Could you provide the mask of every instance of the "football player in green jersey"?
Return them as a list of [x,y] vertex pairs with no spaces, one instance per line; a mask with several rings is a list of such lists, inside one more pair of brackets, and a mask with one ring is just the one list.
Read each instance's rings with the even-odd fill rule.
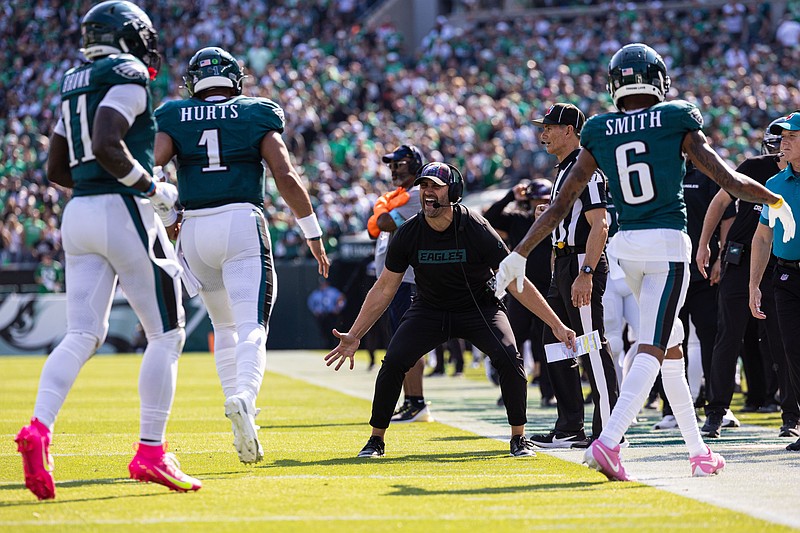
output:
[[53,132],[47,167],[48,180],[73,189],[73,197],[65,208],[61,227],[66,260],[67,333],[43,366],[32,422],[21,429],[15,440],[23,458],[26,486],[40,499],[55,498],[52,458],[49,449],[54,422],[82,366],[105,341],[117,279],[141,323],[148,341],[139,374],[140,414],[140,443],[128,470],[133,479],[158,483],[177,491],[199,490],[201,482],[181,472],[172,454],[165,453],[165,428],[174,395],[178,361],[185,338],[178,262],[164,227],[154,211],[154,204],[166,209],[174,204],[178,191],[171,185],[152,179],[155,126],[148,84],[158,70],[157,34],[146,12],[128,1],[112,0],[95,5],[82,19],[83,54],[88,61],[66,72],[61,84],[61,115]]
[[631,480],[620,462],[618,444],[643,403],[659,371],[689,452],[692,476],[708,476],[724,468],[725,460],[706,446],[699,433],[685,373],[681,345],[684,331],[677,317],[684,301],[687,287],[691,246],[686,230],[686,215],[681,185],[685,172],[684,154],[703,172],[732,194],[747,201],[769,204],[790,237],[794,234],[795,224],[791,211],[782,198],[746,176],[731,169],[711,147],[702,131],[702,115],[693,104],[681,100],[665,101],[670,84],[665,63],[657,52],[645,44],[635,43],[624,46],[611,58],[608,69],[608,89],[618,111],[594,116],[587,121],[581,135],[582,149],[556,200],[536,221],[523,240],[501,264],[497,277],[498,293],[516,279],[518,284],[523,280],[526,256],[564,217],[597,168],[606,174],[618,214],[619,229],[608,245],[609,259],[618,263],[640,306],[639,347],[630,369],[623,382],[619,399],[604,430],[587,450],[584,461],[613,480]]
[[[255,463],[263,459],[263,449],[258,440],[255,422],[257,397],[262,383],[266,358],[267,325],[277,289],[270,241],[263,212],[266,160],[280,193],[296,217],[323,277],[328,277],[329,262],[321,240],[322,232],[312,208],[310,198],[290,160],[288,150],[281,137],[284,127],[283,109],[270,99],[242,96],[243,72],[235,58],[219,47],[207,47],[198,51],[191,59],[184,80],[190,99],[165,102],[155,113],[158,124],[155,151],[156,165],[164,165],[174,158],[177,167],[179,198],[184,208],[177,246],[191,285],[196,285],[209,313],[214,328],[214,357],[225,397],[225,413],[232,423],[235,447],[242,463]],[[165,224],[175,225],[177,214],[174,209],[162,213]]]

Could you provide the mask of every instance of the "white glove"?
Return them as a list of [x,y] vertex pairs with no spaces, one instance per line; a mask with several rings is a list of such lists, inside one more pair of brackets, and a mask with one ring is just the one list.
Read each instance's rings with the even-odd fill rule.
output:
[[512,252],[500,263],[498,271],[496,275],[496,280],[495,295],[498,299],[502,297],[506,287],[515,279],[517,283],[517,292],[522,292],[524,287],[525,271],[527,259],[516,252]]
[[154,210],[161,220],[165,227],[169,227],[177,222],[178,213],[174,206],[166,209],[159,205],[153,204]]
[[170,183],[157,181],[159,182],[155,182],[155,189],[148,195],[155,209],[162,209],[166,211],[173,207],[178,199],[178,191],[176,187]]
[[786,243],[792,239],[795,234],[796,226],[791,209],[787,202],[779,195],[779,199],[776,203],[768,206],[768,215],[769,227],[774,228],[776,221],[780,220],[783,226],[783,242]]

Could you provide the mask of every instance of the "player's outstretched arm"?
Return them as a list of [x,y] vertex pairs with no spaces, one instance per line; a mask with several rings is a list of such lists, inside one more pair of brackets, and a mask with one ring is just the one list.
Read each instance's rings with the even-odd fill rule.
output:
[[684,151],[701,171],[715,181],[724,189],[736,197],[752,203],[774,204],[778,201],[779,196],[771,192],[762,185],[745,175],[730,168],[721,157],[709,144],[706,137],[702,131],[698,130],[689,132],[684,139],[682,147]]
[[[279,133],[275,131],[270,131],[261,139],[260,150],[263,159],[267,162],[279,192],[290,208],[300,224],[305,235],[308,246],[318,263],[318,273],[327,279],[330,267],[330,262],[320,238],[321,232],[308,193],[290,159],[288,149]],[[308,234],[309,230],[316,234]]]
[[780,220],[784,228],[783,241],[787,242],[794,237],[796,226],[791,209],[781,196],[770,191],[765,187],[747,176],[728,167],[719,155],[710,147],[704,134],[700,130],[687,133],[683,143],[683,148],[698,168],[715,181],[723,188],[735,196],[750,202],[766,204],[769,208],[769,227],[774,227],[776,221]]
[[502,297],[507,286],[515,280],[517,284],[517,292],[522,292],[522,284],[525,274],[525,260],[533,248],[551,233],[555,227],[566,215],[569,209],[586,186],[597,167],[597,163],[591,154],[585,149],[579,153],[577,161],[570,170],[554,203],[539,216],[512,253],[500,263],[496,278],[495,294],[498,298]]
[[395,273],[385,268],[380,276],[368,293],[352,326],[348,332],[340,332],[335,329],[331,332],[339,339],[339,345],[324,356],[327,367],[336,363],[335,369],[337,372],[348,358],[350,371],[354,368],[354,355],[360,344],[360,340],[371,328],[383,314],[390,304],[402,281],[404,273]]

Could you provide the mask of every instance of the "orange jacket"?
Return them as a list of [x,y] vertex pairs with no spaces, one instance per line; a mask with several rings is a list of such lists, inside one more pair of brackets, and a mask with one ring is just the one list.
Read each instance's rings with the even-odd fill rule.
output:
[[388,192],[378,198],[373,209],[373,214],[368,221],[368,231],[371,238],[376,239],[379,235],[381,231],[376,223],[378,218],[382,213],[387,213],[396,208],[405,205],[411,197],[404,187],[398,187],[396,190]]

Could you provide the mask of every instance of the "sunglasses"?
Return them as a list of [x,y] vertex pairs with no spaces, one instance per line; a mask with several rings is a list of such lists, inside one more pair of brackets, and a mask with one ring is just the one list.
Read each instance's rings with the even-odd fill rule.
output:
[[392,170],[398,169],[399,167],[404,165],[408,165],[409,161],[399,161],[395,162],[392,162],[388,163],[388,167]]

